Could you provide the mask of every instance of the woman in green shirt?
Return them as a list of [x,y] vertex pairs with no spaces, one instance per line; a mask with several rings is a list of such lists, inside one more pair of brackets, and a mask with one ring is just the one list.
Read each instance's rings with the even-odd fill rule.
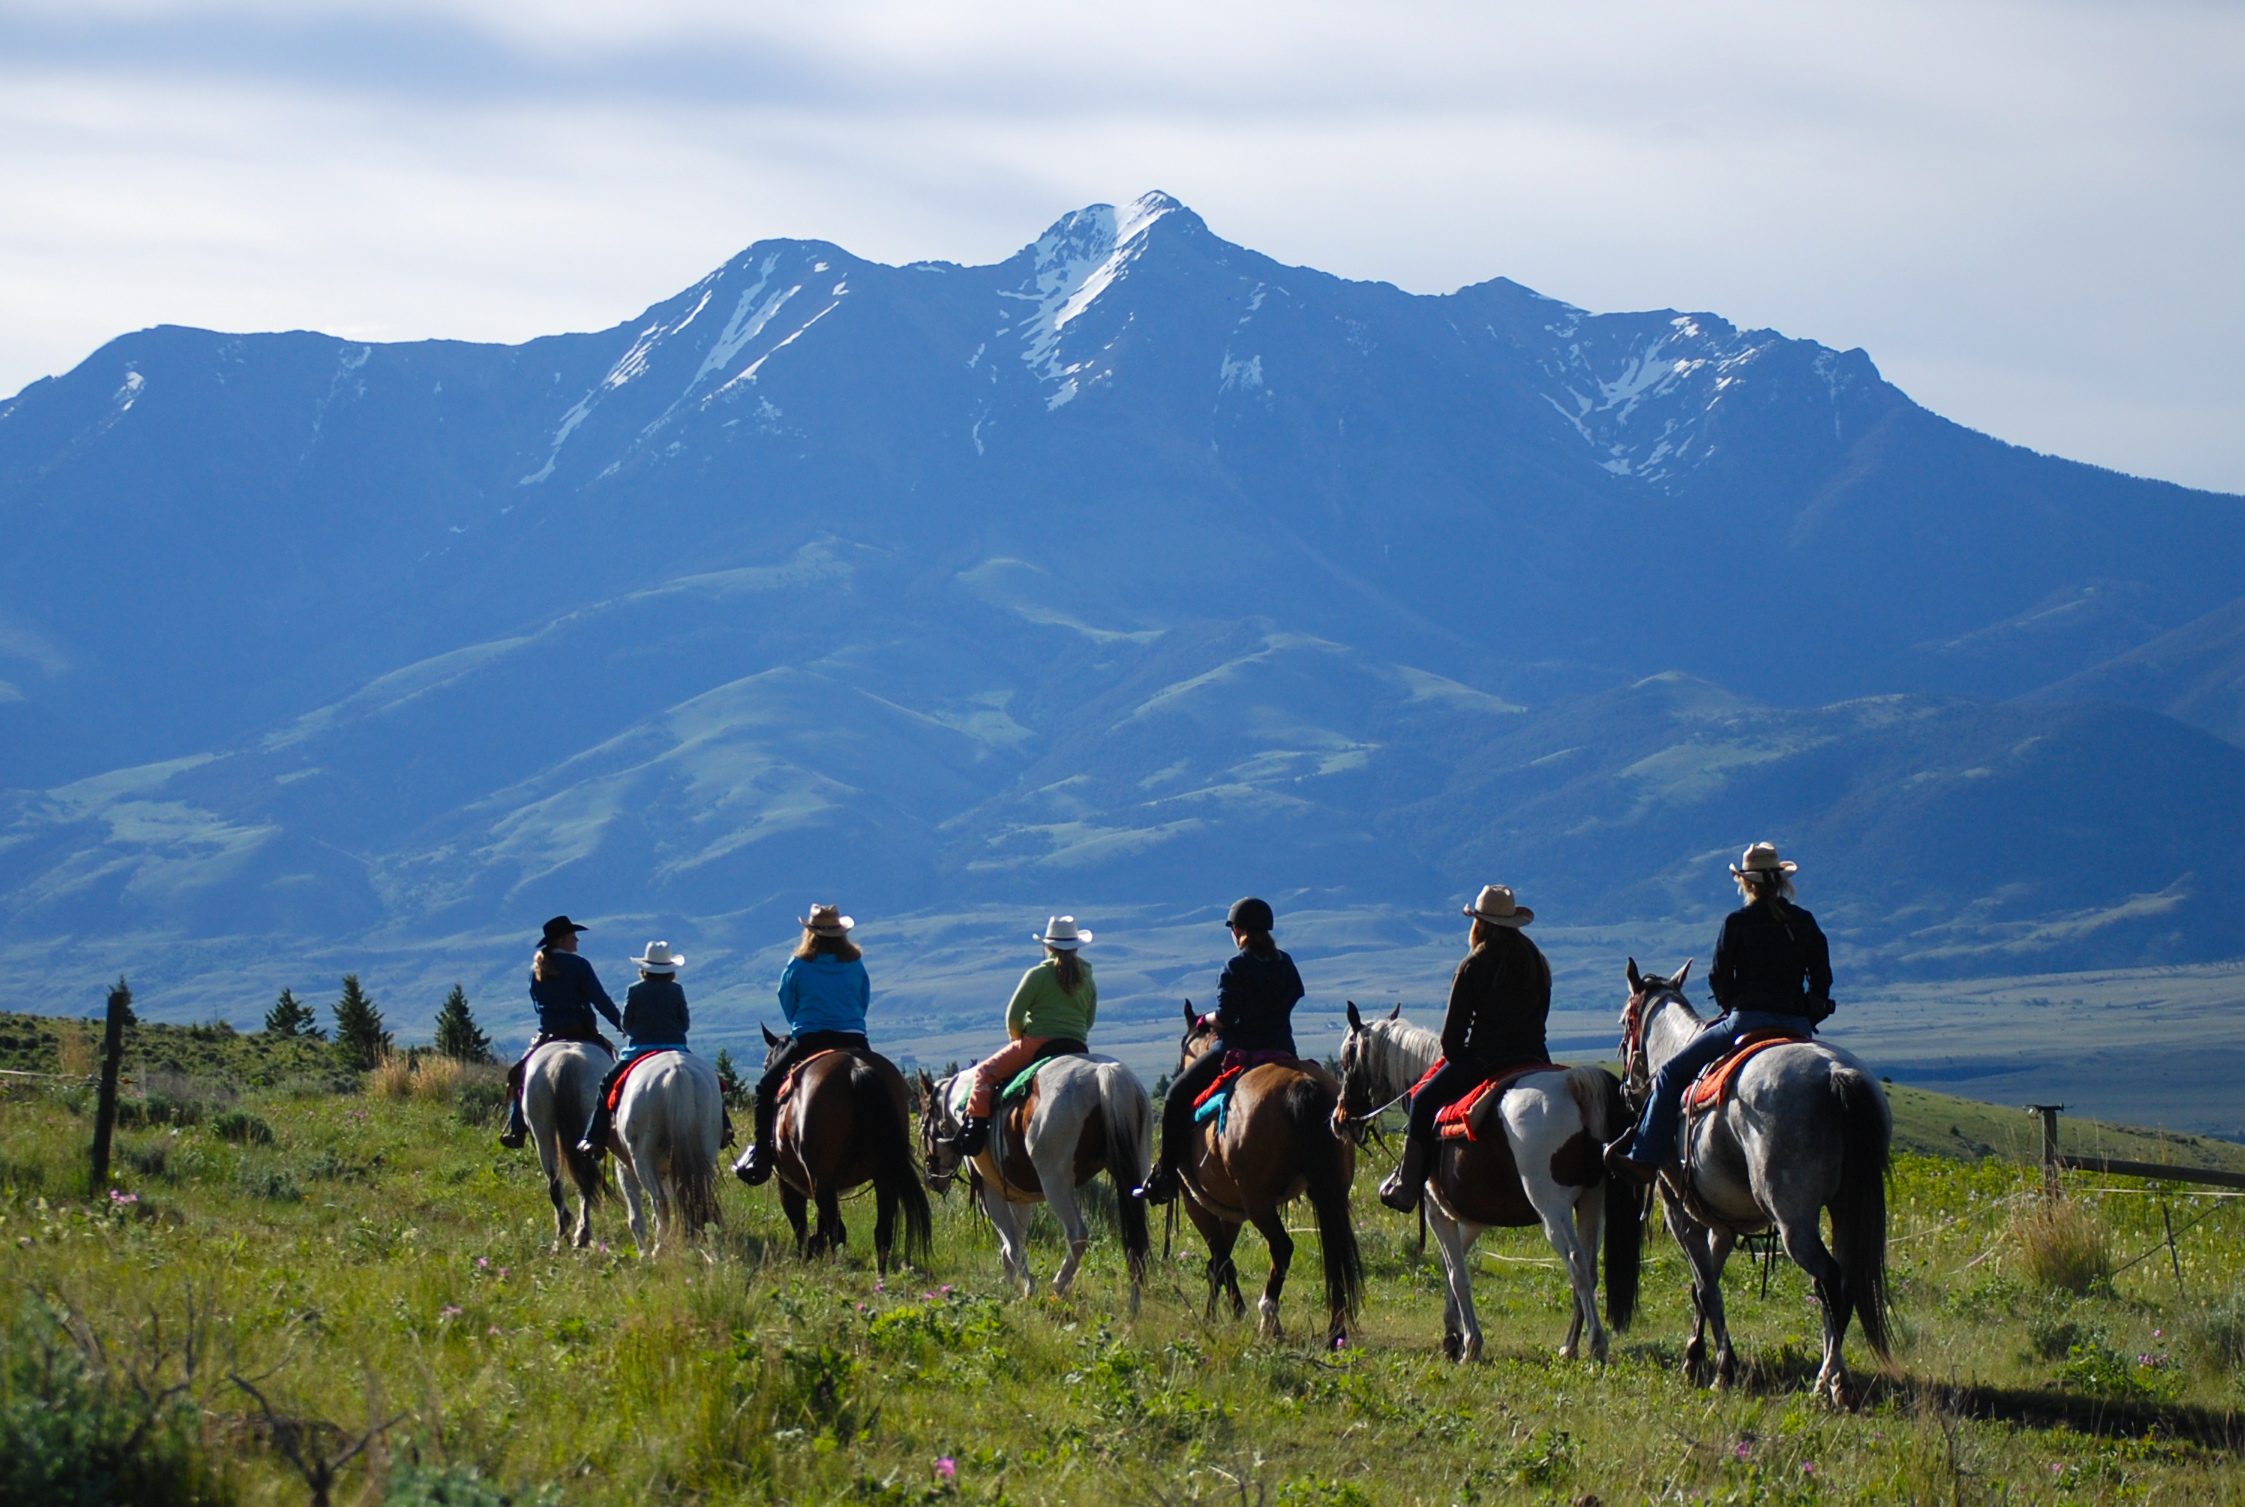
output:
[[1096,988],[1089,965],[1077,953],[1082,945],[1093,940],[1093,932],[1077,928],[1073,916],[1052,916],[1039,940],[1045,947],[1046,959],[1025,972],[1006,1011],[1009,1044],[977,1065],[967,1116],[954,1143],[961,1156],[974,1156],[984,1151],[994,1096],[1021,1070],[1041,1058],[1088,1051],[1088,1036],[1096,1015]]

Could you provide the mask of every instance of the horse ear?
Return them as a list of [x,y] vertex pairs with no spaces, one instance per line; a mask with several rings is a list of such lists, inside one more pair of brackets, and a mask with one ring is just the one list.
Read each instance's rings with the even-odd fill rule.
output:
[[1400,1019],[1401,1005],[1399,1000],[1391,1010],[1389,1017],[1387,1017],[1391,1022]]
[[1696,959],[1688,959],[1685,964],[1678,971],[1671,980],[1671,987],[1680,990],[1683,986]]
[[1363,1030],[1364,1024],[1354,1000],[1346,1001],[1346,1016],[1351,1032]]
[[1627,961],[1626,978],[1632,994],[1643,992],[1643,981],[1638,966],[1632,956]]
[[1183,1017],[1188,1026],[1196,1025],[1198,1018],[1190,1000],[1186,999],[1183,1006]]
[[768,1026],[764,1026],[760,1023],[763,1038],[768,1048],[778,1046],[783,1038],[776,1036],[769,1030]]

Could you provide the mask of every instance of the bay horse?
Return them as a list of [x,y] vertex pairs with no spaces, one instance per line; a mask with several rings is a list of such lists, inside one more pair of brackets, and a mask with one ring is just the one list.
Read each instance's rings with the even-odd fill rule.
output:
[[[1639,1283],[1642,1225],[1637,1192],[1604,1175],[1601,1147],[1629,1122],[1620,1084],[1602,1068],[1552,1066],[1509,1078],[1501,1093],[1486,1094],[1470,1113],[1474,1139],[1441,1139],[1425,1191],[1427,1218],[1441,1251],[1446,1280],[1444,1354],[1459,1361],[1479,1360],[1484,1346],[1472,1296],[1471,1249],[1486,1228],[1539,1226],[1566,1269],[1574,1300],[1573,1316],[1559,1355],[1574,1360],[1587,1327],[1592,1358],[1605,1362],[1610,1344],[1597,1305],[1601,1233],[1605,1248],[1606,1316],[1614,1332],[1626,1331],[1634,1316]],[[1439,1035],[1401,1019],[1399,1003],[1387,1018],[1366,1022],[1352,1001],[1347,1006],[1348,1031],[1341,1050],[1342,1110],[1358,1134],[1371,1125],[1367,1113],[1404,1095],[1442,1055]]]
[[665,1246],[693,1238],[704,1226],[721,1222],[716,1169],[722,1130],[722,1089],[713,1067],[704,1059],[684,1051],[664,1051],[634,1067],[619,1089],[610,1132],[610,1148],[615,1152],[633,1237],[642,1251],[658,1255]]
[[922,1149],[930,1188],[945,1191],[964,1164],[981,1207],[998,1233],[1005,1272],[1032,1299],[1037,1289],[1026,1246],[1027,1217],[1035,1202],[1047,1203],[1067,1234],[1068,1254],[1052,1281],[1052,1293],[1062,1297],[1070,1290],[1089,1242],[1089,1232],[1075,1190],[1105,1171],[1113,1181],[1129,1280],[1129,1314],[1138,1316],[1150,1249],[1145,1203],[1132,1195],[1151,1165],[1153,1110],[1147,1090],[1126,1065],[1109,1057],[1078,1054],[1051,1057],[1039,1063],[1027,1096],[1014,1106],[998,1105],[985,1151],[963,1160],[953,1146],[973,1087],[972,1069],[938,1080],[919,1073]]
[[[1257,1303],[1260,1334],[1280,1338],[1279,1303],[1295,1248],[1282,1216],[1284,1206],[1306,1193],[1315,1213],[1322,1250],[1329,1322],[1325,1342],[1335,1350],[1346,1345],[1348,1322],[1360,1305],[1363,1287],[1361,1259],[1351,1220],[1349,1193],[1354,1174],[1355,1144],[1335,1132],[1333,1121],[1340,1086],[1318,1065],[1301,1059],[1253,1065],[1232,1081],[1227,1112],[1195,1124],[1191,1143],[1176,1160],[1185,1210],[1208,1246],[1209,1317],[1214,1318],[1220,1293],[1229,1292],[1235,1318],[1246,1312],[1232,1255],[1242,1224],[1252,1222],[1267,1241],[1272,1269]],[[1216,1025],[1203,1023],[1188,1000],[1178,1069],[1216,1047]]]
[[[592,1244],[591,1207],[609,1193],[597,1158],[576,1148],[591,1119],[599,1086],[615,1058],[597,1041],[557,1040],[540,1047],[524,1066],[523,1089],[524,1112],[546,1180],[555,1216],[555,1234],[552,1249],[558,1252],[566,1241],[581,1249]],[[568,1218],[563,1171],[576,1188],[580,1206],[573,1233]]]
[[[1686,1353],[1686,1371],[1694,1380],[1729,1385],[1737,1366],[1723,1308],[1720,1274],[1737,1237],[1775,1228],[1787,1256],[1809,1276],[1823,1314],[1823,1355],[1814,1390],[1837,1406],[1851,1401],[1842,1346],[1851,1316],[1860,1316],[1865,1338],[1881,1359],[1891,1361],[1887,1317],[1885,1184],[1890,1156],[1891,1114],[1876,1076],[1844,1049],[1806,1038],[1763,1049],[1737,1069],[1734,1094],[1711,1111],[1683,1117],[1679,1134],[1687,1182],[1664,1172],[1659,1188],[1671,1225],[1690,1262],[1696,1325]],[[1706,1025],[1682,993],[1690,961],[1672,977],[1641,974],[1632,958],[1628,964],[1623,1048],[1629,1085],[1640,1104],[1658,1068]],[[1819,1228],[1824,1210],[1831,1214],[1832,1242],[1828,1250]],[[1712,1325],[1717,1358],[1710,1374],[1705,1339]]]
[[[898,1216],[902,1215],[904,1260],[926,1264],[931,1246],[931,1211],[914,1156],[909,1127],[909,1092],[902,1074],[888,1059],[869,1050],[845,1049],[820,1053],[793,1070],[789,1095],[774,1119],[774,1166],[782,1207],[794,1232],[800,1257],[820,1256],[847,1242],[838,1200],[842,1193],[871,1182],[876,1196],[875,1250],[877,1270],[884,1276],[892,1268]],[[787,1041],[764,1028],[768,1070]],[[818,1215],[815,1233],[807,1221],[807,1210],[815,1203]]]

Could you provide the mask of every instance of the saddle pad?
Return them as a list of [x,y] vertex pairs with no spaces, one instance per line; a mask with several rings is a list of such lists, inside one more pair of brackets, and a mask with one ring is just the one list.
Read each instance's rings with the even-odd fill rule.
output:
[[998,1096],[1000,1104],[1012,1102],[1026,1095],[1042,1067],[1063,1056],[1089,1055],[1088,1049],[1080,1051],[1056,1051],[1047,1049],[1042,1051],[1010,1079]]
[[775,1106],[788,1102],[795,1090],[799,1076],[811,1065],[826,1056],[841,1049],[827,1048],[817,1052],[792,1067],[776,1091],[774,1097]]
[[1529,1063],[1507,1068],[1490,1078],[1484,1080],[1458,1099],[1436,1112],[1435,1121],[1438,1139],[1478,1140],[1472,1121],[1475,1109],[1493,1093],[1500,1096],[1518,1078],[1533,1072],[1568,1070],[1564,1064]]
[[625,1085],[643,1064],[651,1060],[674,1052],[683,1053],[685,1048],[656,1048],[633,1057],[618,1075],[607,1099],[607,1107],[611,1115],[615,1112]]
[[1712,1065],[1698,1077],[1686,1095],[1686,1104],[1689,1109],[1697,1111],[1729,1101],[1735,1091],[1735,1080],[1742,1066],[1759,1053],[1776,1046],[1809,1040],[1807,1035],[1778,1030],[1750,1032],[1729,1054]]

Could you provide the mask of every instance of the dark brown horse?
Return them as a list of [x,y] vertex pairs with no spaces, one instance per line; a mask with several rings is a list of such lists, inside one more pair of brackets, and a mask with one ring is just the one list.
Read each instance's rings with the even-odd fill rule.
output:
[[[1295,1249],[1282,1217],[1283,1206],[1306,1193],[1315,1212],[1322,1249],[1329,1316],[1327,1343],[1337,1348],[1346,1342],[1348,1321],[1360,1304],[1364,1276],[1349,1209],[1355,1147],[1332,1127],[1340,1086],[1319,1066],[1299,1059],[1253,1066],[1232,1081],[1230,1106],[1223,1116],[1197,1123],[1185,1154],[1177,1158],[1186,1210],[1210,1249],[1208,1314],[1214,1317],[1220,1292],[1229,1292],[1235,1317],[1246,1312],[1232,1255],[1241,1226],[1251,1221],[1263,1235],[1271,1252],[1272,1270],[1257,1304],[1262,1334],[1279,1337],[1279,1301]],[[1215,1047],[1215,1027],[1202,1025],[1188,1002],[1178,1069]]]
[[[893,1063],[871,1051],[845,1050],[822,1053],[796,1069],[774,1121],[774,1165],[783,1209],[795,1233],[800,1256],[823,1254],[847,1241],[838,1201],[842,1193],[871,1182],[878,1203],[874,1236],[877,1268],[883,1275],[891,1268],[897,1217],[904,1217],[904,1260],[926,1263],[931,1243],[931,1211],[910,1140],[907,1083]],[[785,1041],[765,1029],[769,1063]],[[819,1215],[815,1232],[807,1226],[807,1209],[815,1203]]]

